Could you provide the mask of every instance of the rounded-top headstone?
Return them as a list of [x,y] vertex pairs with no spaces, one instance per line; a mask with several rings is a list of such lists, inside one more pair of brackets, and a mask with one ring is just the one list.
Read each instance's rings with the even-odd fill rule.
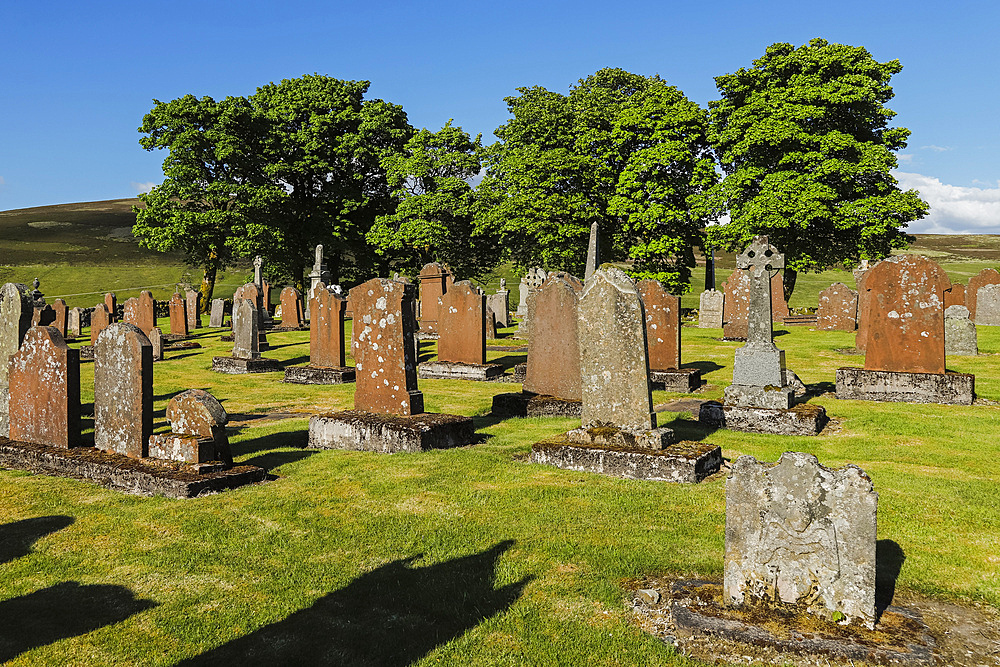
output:
[[194,435],[201,437],[217,437],[219,427],[224,427],[228,422],[228,414],[218,400],[208,392],[200,389],[190,389],[173,396],[167,406],[166,417],[171,426],[171,430],[176,433]]
[[151,342],[138,326],[128,323],[115,323],[107,326],[101,333],[95,346],[94,391],[95,447],[139,459],[148,455],[148,441],[153,429],[153,402],[152,379],[153,354]]

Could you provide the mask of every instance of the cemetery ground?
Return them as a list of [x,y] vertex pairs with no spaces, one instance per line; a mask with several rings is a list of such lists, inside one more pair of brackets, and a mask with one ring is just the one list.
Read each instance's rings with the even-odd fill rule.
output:
[[[618,479],[527,463],[531,444],[578,425],[580,420],[552,418],[498,420],[488,416],[492,395],[517,389],[506,383],[421,380],[427,410],[474,416],[478,440],[467,447],[397,455],[304,449],[310,413],[351,408],[354,386],[283,385],[280,373],[232,376],[211,373],[211,356],[230,353],[219,329],[199,329],[193,336],[203,348],[170,353],[153,367],[157,432],[166,430],[164,411],[170,396],[192,387],[210,390],[230,413],[230,436],[236,460],[264,467],[274,478],[266,483],[188,500],[129,496],[88,482],[0,470],[0,660],[15,664],[204,664],[701,665],[644,631],[631,607],[635,588],[676,578],[722,580],[726,470],[696,486]],[[786,450],[813,453],[827,467],[855,463],[870,474],[880,498],[878,517],[880,595],[894,594],[893,604],[939,605],[939,617],[925,620],[943,636],[945,664],[994,664],[1000,650],[1000,438],[1000,328],[979,326],[980,357],[948,357],[948,370],[976,373],[977,405],[968,406],[839,401],[832,395],[837,367],[863,365],[863,356],[850,354],[855,334],[776,325],[775,343],[833,421],[817,438],[711,431],[695,422],[690,411],[661,411],[658,418],[683,438],[716,443],[730,461],[744,453],[773,462]],[[708,384],[694,396],[654,392],[654,404],[720,398],[732,375],[734,343],[720,341],[721,330],[683,328],[684,365],[698,366]],[[269,333],[270,356],[290,365],[308,361],[308,332]],[[85,429],[92,414],[93,363],[84,363],[80,373]],[[492,350],[487,357],[508,367],[525,360],[524,351]],[[435,344],[423,342],[420,357],[431,357]]]

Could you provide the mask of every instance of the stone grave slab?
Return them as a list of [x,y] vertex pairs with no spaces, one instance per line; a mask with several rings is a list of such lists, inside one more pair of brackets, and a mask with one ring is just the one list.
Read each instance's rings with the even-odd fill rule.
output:
[[468,445],[473,438],[474,428],[471,418],[455,415],[431,413],[423,413],[408,415],[376,415],[363,411],[353,410],[321,415],[315,415],[310,418],[308,447],[314,449],[340,449],[372,451],[383,453],[415,452]]
[[225,326],[224,322],[225,314],[225,300],[221,299],[213,299],[211,305],[210,319],[209,326],[213,328],[221,328]]
[[646,336],[650,368],[649,377],[654,389],[658,389],[688,393],[701,387],[701,377],[700,370],[693,368],[681,368],[681,343],[680,298],[670,294],[662,284],[653,280],[641,280],[636,285],[642,299],[646,325]]
[[949,372],[941,373],[906,373],[887,371],[873,371],[858,368],[842,367],[836,371],[836,398],[843,400],[861,400],[887,402],[931,403],[971,405],[975,398],[975,375]]
[[85,318],[84,309],[77,307],[69,309],[67,323],[67,338],[75,338],[81,336],[83,323]]
[[418,377],[422,379],[459,379],[483,381],[502,375],[503,369],[500,365],[485,363],[486,349],[486,329],[485,322],[486,298],[482,291],[467,281],[460,281],[449,286],[448,291],[439,298],[438,319],[437,324],[439,335],[436,360],[418,365]]
[[234,306],[233,318],[234,346],[230,357],[219,356],[213,357],[212,370],[223,374],[239,374],[279,372],[283,369],[279,361],[261,356],[259,331],[260,321],[259,311],[250,299],[239,299]]
[[280,329],[287,330],[297,330],[305,326],[303,302],[301,293],[293,287],[287,286],[281,292],[279,296],[281,311],[281,324]]
[[310,363],[305,366],[289,367],[285,369],[284,382],[299,384],[340,384],[353,382],[357,379],[355,369],[346,365],[346,355],[344,339],[344,316],[347,300],[338,287],[328,289],[322,282],[314,288],[311,300],[310,312],[314,315],[310,321]]
[[[180,294],[175,292],[171,297],[168,303],[170,324],[170,332],[172,336],[181,337],[186,337],[188,334],[188,320],[186,300]],[[147,336],[151,333],[147,331]]]
[[488,295],[487,300],[487,306],[495,313],[496,327],[506,328],[512,326],[512,321],[510,317],[510,312],[509,291],[505,287],[505,281],[501,278],[501,288],[494,294]]
[[574,471],[587,472],[630,479],[684,483],[696,483],[719,471],[722,463],[721,448],[712,444],[688,441],[678,442],[660,450],[656,450],[611,446],[589,446],[572,441],[564,434],[532,445],[532,462]]
[[187,289],[185,292],[185,307],[187,318],[187,324],[189,332],[201,328],[201,312],[202,294],[199,290]]
[[165,415],[171,427],[171,433],[151,435],[149,447],[150,457],[196,464],[218,462],[232,466],[232,456],[225,426],[228,422],[228,415],[220,403],[208,392],[198,389],[191,389],[171,397]]

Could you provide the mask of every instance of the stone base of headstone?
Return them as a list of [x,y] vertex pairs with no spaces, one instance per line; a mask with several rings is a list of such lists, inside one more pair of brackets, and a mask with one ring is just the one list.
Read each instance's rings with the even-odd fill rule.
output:
[[94,346],[90,345],[84,345],[79,348],[80,356],[80,360],[94,360]]
[[836,377],[836,395],[839,400],[861,400],[883,402],[933,403],[971,405],[975,397],[975,376],[971,374],[954,373],[948,372],[941,374],[866,370],[861,368],[844,367],[837,370]]
[[828,421],[824,408],[817,405],[803,404],[787,409],[778,409],[744,406],[724,405],[714,401],[708,401],[700,407],[698,421],[710,427],[745,432],[770,434],[811,436],[820,433]]
[[163,351],[179,351],[193,349],[198,349],[202,347],[202,345],[195,341],[185,340],[181,340],[165,346]]
[[532,445],[532,462],[549,465],[568,470],[587,472],[632,479],[688,483],[696,483],[719,471],[722,463],[721,447],[706,443],[686,441],[672,444],[664,449],[657,449],[588,445],[571,441],[568,434],[563,434]]
[[260,482],[266,480],[266,470],[255,466],[239,465],[229,467],[217,462],[206,464],[189,464],[180,462],[151,459],[137,459],[88,447],[64,449],[33,443],[26,443],[0,438],[0,467],[23,470],[56,476],[90,480],[106,488],[137,495],[151,496],[159,495],[177,498],[188,498]]
[[276,326],[268,327],[268,332],[284,332],[305,331],[309,331],[310,329],[309,325],[295,326],[284,326],[278,325]]
[[682,368],[667,370],[649,370],[649,378],[653,389],[684,393],[690,393],[701,387],[701,370],[693,368]]
[[261,357],[256,359],[245,359],[233,357],[223,357],[213,357],[212,370],[216,372],[228,374],[242,374],[257,373],[280,372],[283,368],[280,362],[276,360]]
[[162,338],[164,342],[168,344],[175,343],[186,340],[189,336],[178,334],[162,334]]
[[417,331],[415,334],[415,338],[419,341],[432,340],[437,341],[440,336],[438,332],[434,331]]
[[233,342],[235,341],[234,334],[225,334],[220,337],[220,341],[223,342]]
[[455,379],[477,381],[486,381],[491,380],[503,374],[503,366],[498,364],[474,364],[440,361],[424,362],[418,365],[418,379]]
[[515,382],[519,382],[523,383],[526,377],[527,365],[526,363],[516,364],[513,370],[513,378]]
[[193,435],[171,433],[155,434],[149,437],[149,457],[152,458],[196,464],[203,464],[217,460],[215,439],[208,437],[200,437]]
[[649,450],[663,450],[676,439],[673,430],[663,427],[647,430],[623,429],[612,426],[598,426],[596,427],[582,427],[568,431],[565,435],[570,443],[586,446]]
[[353,367],[321,367],[306,365],[308,366],[294,366],[285,368],[284,375],[284,382],[298,384],[317,384],[328,385],[350,383],[355,382],[357,370]]
[[580,417],[582,413],[582,402],[525,392],[518,393],[506,393],[494,395],[491,413],[496,416],[505,417],[546,417],[550,416],[569,417]]
[[818,326],[818,316],[814,314],[809,315],[789,315],[785,316],[778,321],[787,326]]
[[727,406],[749,407],[773,409],[790,409],[794,402],[794,390],[787,386],[783,387],[769,386],[765,387],[752,385],[731,384],[724,389],[724,401]]
[[311,416],[309,424],[309,434],[307,447],[313,449],[339,449],[369,451],[384,453],[415,452],[469,445],[474,435],[474,425],[470,417],[449,414],[427,413],[405,416],[378,414],[354,410]]

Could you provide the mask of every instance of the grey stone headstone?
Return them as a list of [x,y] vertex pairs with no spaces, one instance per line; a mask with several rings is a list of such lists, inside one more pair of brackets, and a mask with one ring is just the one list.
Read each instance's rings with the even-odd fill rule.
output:
[[240,299],[234,306],[232,318],[233,322],[234,345],[232,353],[233,357],[245,359],[255,359],[260,358],[259,327],[259,317],[258,310],[250,299]]
[[[945,309],[945,350],[947,355],[956,355],[973,356],[978,355],[978,343],[976,325],[970,320],[969,311],[965,306],[954,305]],[[984,288],[980,288],[981,295]]]
[[530,335],[529,300],[533,294],[539,290],[547,277],[547,272],[539,267],[532,267],[521,280],[520,291],[520,299],[517,314],[521,319],[518,330],[522,335],[526,336]]
[[633,281],[619,269],[611,267],[597,270],[586,284],[579,302],[579,339],[581,351],[582,421],[584,427],[609,426],[631,430],[650,430],[656,427],[648,378],[649,373],[643,305]]
[[699,328],[723,328],[723,320],[724,292],[713,289],[704,291],[700,294],[699,309]]
[[9,367],[7,361],[9,357],[17,352],[30,326],[34,310],[31,293],[26,285],[18,283],[6,283],[0,290],[0,436],[9,437]]
[[211,306],[209,327],[220,328],[224,326],[225,308],[225,301],[222,299],[213,299]]
[[819,617],[842,622],[859,622],[871,628],[875,620],[876,515],[878,496],[868,475],[854,464],[834,471],[819,464],[814,455],[786,451],[775,465],[759,461],[750,456],[742,456],[734,463],[726,484],[726,513],[724,583],[725,600],[731,605],[788,603],[800,605]]
[[585,272],[585,281],[589,279],[597,268],[601,265],[601,260],[598,233],[598,222],[594,221],[591,227],[588,247],[588,251]]
[[164,345],[162,331],[159,327],[154,327],[151,331],[148,337],[152,347],[152,355],[154,361],[161,361],[164,357]]
[[67,332],[70,337],[78,337],[81,335],[83,315],[84,309],[77,307],[69,309],[67,325]]
[[495,314],[496,320],[497,327],[510,327],[509,300],[509,291],[505,290],[499,290],[498,292],[487,296],[487,307]]
[[996,326],[1000,326],[1000,285],[994,284],[987,284],[977,290],[975,324],[979,325]]

